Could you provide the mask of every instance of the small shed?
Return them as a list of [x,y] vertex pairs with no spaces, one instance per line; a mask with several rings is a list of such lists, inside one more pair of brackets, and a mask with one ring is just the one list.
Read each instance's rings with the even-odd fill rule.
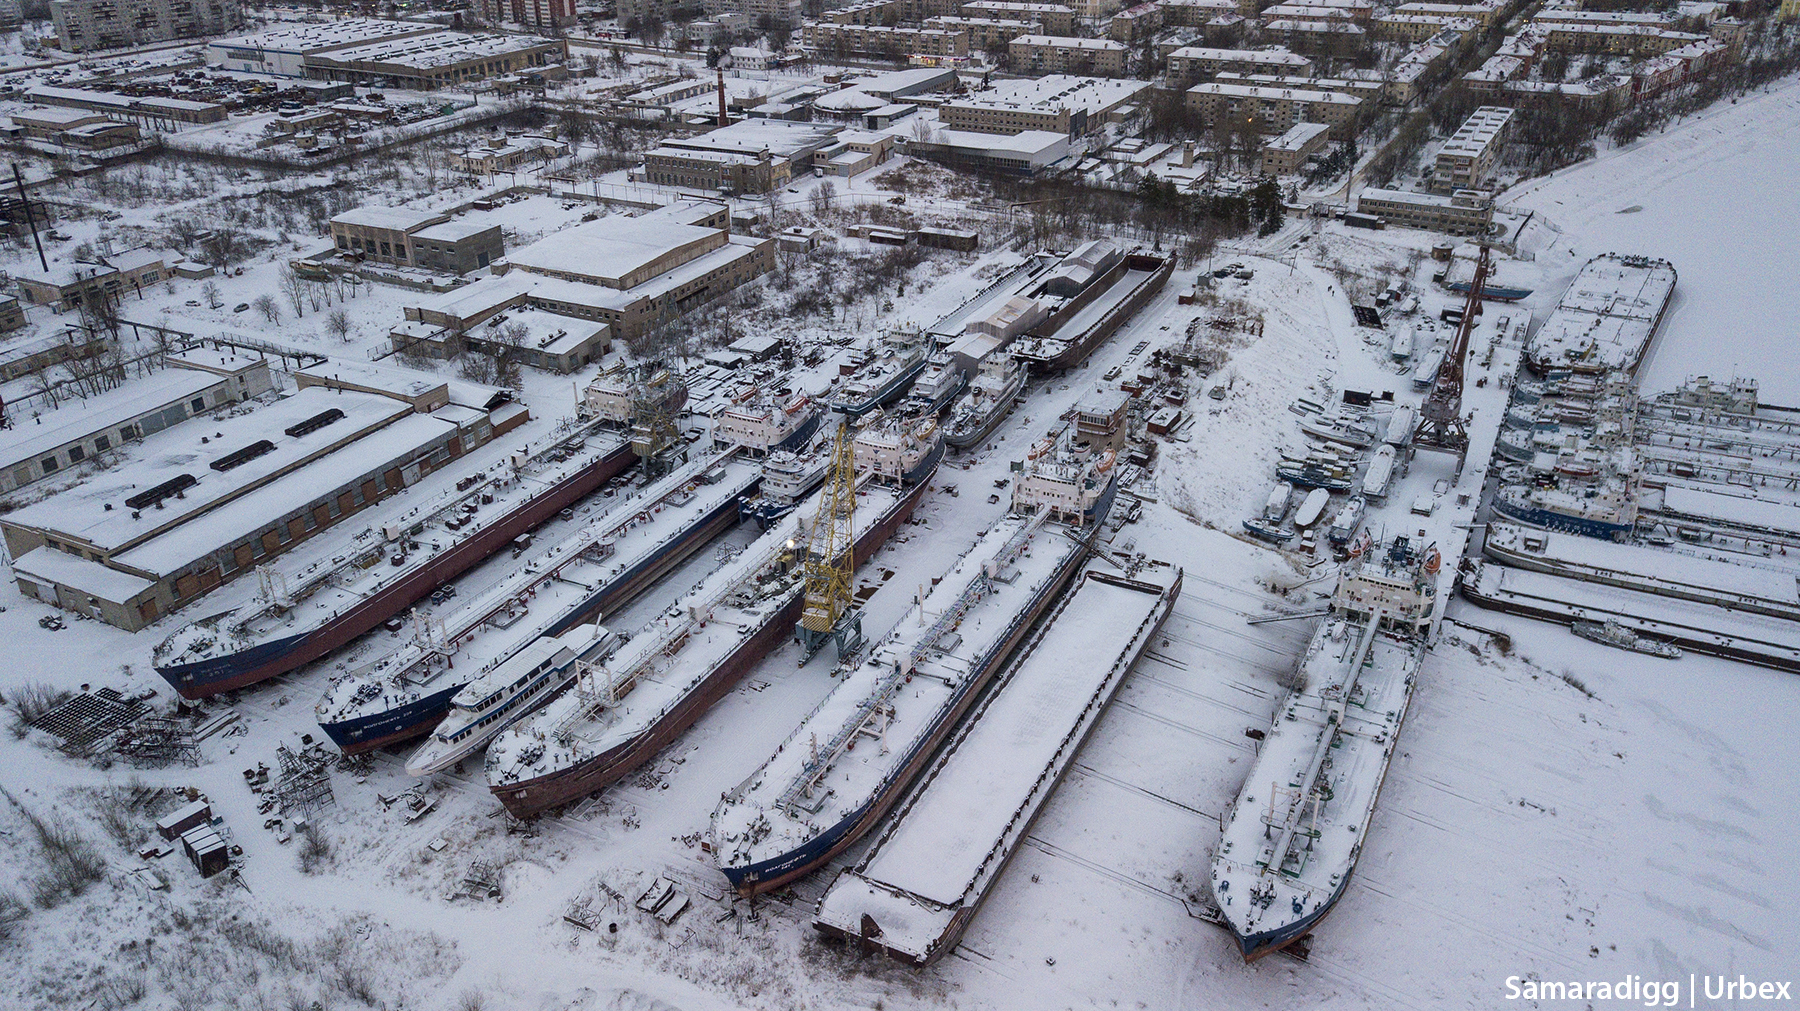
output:
[[1183,415],[1180,409],[1172,407],[1165,407],[1155,412],[1148,421],[1148,429],[1152,434],[1161,435],[1166,435],[1178,427],[1182,419]]
[[765,334],[750,335],[737,339],[727,346],[727,350],[748,356],[751,360],[759,362],[769,360],[779,352],[783,343],[780,338]]
[[968,252],[976,251],[979,246],[979,236],[978,232],[936,228],[920,228],[916,234],[920,244],[926,246]]
[[705,355],[703,360],[710,365],[733,371],[749,361],[749,357],[740,352],[726,350],[711,352]]
[[822,229],[794,226],[782,230],[777,236],[778,248],[784,252],[810,252],[818,247]]
[[159,835],[166,840],[174,840],[182,836],[192,828],[209,823],[211,818],[210,806],[208,802],[201,800],[184,805],[157,821],[156,826]]
[[193,828],[181,836],[181,843],[185,854],[203,878],[209,877],[225,869],[229,864],[229,846],[216,829],[209,824]]

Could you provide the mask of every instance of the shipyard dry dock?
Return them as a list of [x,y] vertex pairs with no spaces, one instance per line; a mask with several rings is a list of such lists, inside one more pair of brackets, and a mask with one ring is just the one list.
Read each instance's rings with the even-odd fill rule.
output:
[[864,860],[836,880],[820,902],[815,925],[826,933],[855,939],[913,965],[928,965],[952,949],[1134,663],[1155,638],[1181,591],[1181,573],[1157,562],[1119,576],[1110,562],[1097,561],[934,763]]

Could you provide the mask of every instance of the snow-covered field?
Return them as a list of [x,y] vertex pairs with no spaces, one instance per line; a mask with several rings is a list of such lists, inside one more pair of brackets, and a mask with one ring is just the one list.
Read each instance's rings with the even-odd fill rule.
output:
[[[410,786],[401,755],[380,753],[366,771],[333,771],[334,803],[313,818],[320,843],[271,830],[241,772],[318,732],[311,708],[331,673],[326,663],[247,692],[234,708],[246,729],[209,738],[198,768],[98,769],[64,758],[41,735],[0,737],[0,918],[0,970],[18,1007],[557,1009],[688,1011],[734,1008],[1506,1008],[1506,978],[1680,981],[1685,998],[1689,974],[1792,980],[1800,945],[1798,678],[1692,654],[1674,662],[1605,649],[1556,628],[1452,603],[1450,616],[1513,636],[1507,652],[1482,633],[1449,622],[1429,655],[1357,875],[1303,962],[1278,955],[1246,967],[1225,932],[1195,917],[1221,818],[1242,787],[1255,744],[1243,731],[1267,725],[1311,620],[1246,625],[1247,618],[1317,607],[1330,576],[1233,535],[1260,503],[1278,453],[1301,446],[1289,402],[1346,388],[1409,390],[1372,331],[1355,329],[1343,285],[1401,271],[1432,236],[1324,233],[1285,262],[1234,253],[1256,276],[1219,283],[1215,305],[1177,305],[1196,273],[1184,270],[1079,372],[1035,385],[985,449],[947,460],[913,525],[861,570],[870,631],[884,630],[1005,507],[987,497],[1023,450],[1115,366],[1128,374],[1195,320],[1234,315],[1247,325],[1213,331],[1230,360],[1188,401],[1197,418],[1181,440],[1162,443],[1153,501],[1116,539],[1187,569],[1187,589],[1161,639],[1137,667],[952,957],[921,973],[818,941],[810,905],[855,850],[781,899],[735,905],[701,841],[718,796],[747,777],[833,684],[824,660],[801,668],[785,646],[643,773],[525,833],[510,831],[476,764],[426,783],[438,807],[414,822],[383,802]],[[1506,261],[1501,278],[1539,288],[1531,304],[1548,306],[1587,256],[1612,249],[1672,258],[1682,285],[1647,372],[1653,390],[1698,371],[1755,373],[1771,401],[1799,404],[1800,373],[1777,354],[1794,329],[1790,192],[1800,89],[1788,83],[1508,196],[1537,211],[1529,262]],[[0,635],[13,644],[0,686],[10,700],[25,684],[166,689],[147,661],[168,622],[135,636],[85,620],[53,632],[36,624],[51,611],[0,584]],[[830,277],[806,266],[733,322],[818,339],[947,314],[1001,275],[991,253],[979,260],[936,255],[907,276],[911,295],[871,291],[797,318],[786,310]],[[190,307],[198,281],[146,294],[144,313],[205,334],[228,329],[359,358],[378,346],[410,294],[387,288],[347,304],[358,325],[350,343],[324,339],[312,313],[276,324],[230,308],[276,286],[268,254],[221,282],[223,310]],[[199,788],[242,848],[242,883],[198,879],[179,854],[142,860],[135,853],[156,814],[112,799],[138,785]],[[106,875],[71,897],[44,879],[50,851],[23,811],[79,835]],[[538,197],[497,211],[520,243],[573,222],[587,208]],[[630,905],[657,874],[677,880],[696,905],[667,927]],[[567,405],[570,378],[527,374],[523,394],[544,426]],[[499,901],[450,897],[476,860],[497,868]],[[1394,501],[1428,490],[1442,462],[1423,461]],[[140,892],[128,871],[148,864],[167,876],[169,891]],[[562,919],[574,901],[590,902],[601,928],[589,934]],[[608,620],[641,623],[666,604],[666,590]],[[686,587],[717,559],[708,549],[670,579]],[[147,211],[121,205],[122,224],[156,228]],[[100,236],[91,218],[55,254]],[[296,235],[270,252],[288,257],[316,240]],[[864,243],[844,240],[839,258],[869,255]],[[1298,227],[1261,247],[1287,252]],[[508,563],[497,560],[469,580],[492,580]]]

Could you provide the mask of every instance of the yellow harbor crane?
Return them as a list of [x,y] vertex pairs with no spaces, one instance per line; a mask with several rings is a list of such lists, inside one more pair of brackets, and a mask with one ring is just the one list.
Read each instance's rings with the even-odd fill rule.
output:
[[853,610],[852,585],[855,567],[854,550],[854,518],[856,487],[854,446],[848,421],[843,421],[836,432],[819,512],[811,528],[805,562],[805,585],[804,608],[794,634],[803,647],[802,665],[820,650],[827,640],[835,640],[840,659],[861,645],[861,613]]

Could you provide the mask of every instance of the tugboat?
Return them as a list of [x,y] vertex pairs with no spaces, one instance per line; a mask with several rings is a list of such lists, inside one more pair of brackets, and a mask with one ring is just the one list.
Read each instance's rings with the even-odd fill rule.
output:
[[1679,659],[1683,652],[1672,644],[1640,635],[1622,625],[1615,619],[1609,618],[1603,622],[1587,621],[1576,621],[1571,626],[1571,631],[1577,636],[1603,645],[1667,659]]
[[914,328],[896,330],[888,333],[849,377],[831,401],[831,408],[849,417],[856,418],[899,399],[925,367],[928,350],[927,336]]
[[968,387],[968,378],[947,352],[937,352],[930,357],[925,370],[901,405],[900,413],[912,416],[934,416],[939,414]]

